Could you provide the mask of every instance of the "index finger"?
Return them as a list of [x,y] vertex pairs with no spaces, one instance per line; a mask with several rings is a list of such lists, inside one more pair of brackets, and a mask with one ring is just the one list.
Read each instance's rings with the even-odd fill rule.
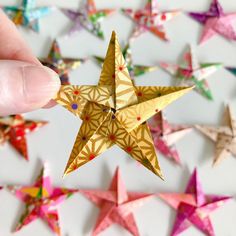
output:
[[31,50],[27,45],[21,36],[13,22],[6,16],[4,12],[0,9],[0,33],[1,37],[0,44],[0,59],[5,60],[16,60],[23,61],[35,64],[41,65],[41,64],[38,60],[33,54]]

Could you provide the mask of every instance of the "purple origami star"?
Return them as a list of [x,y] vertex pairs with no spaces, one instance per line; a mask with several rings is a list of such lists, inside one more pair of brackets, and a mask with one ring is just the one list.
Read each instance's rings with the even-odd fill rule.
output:
[[207,12],[199,13],[192,12],[188,13],[192,18],[204,25],[204,27],[202,35],[200,39],[200,44],[205,42],[217,34],[218,34],[222,35],[225,39],[232,40],[236,41],[236,32],[232,24],[235,19],[236,21],[236,12],[234,13],[224,13],[223,9],[218,0],[213,0],[210,6],[210,8]]
[[197,174],[196,168],[190,179],[186,189],[185,193],[162,193],[157,195],[168,204],[176,210],[177,212],[175,223],[172,231],[171,236],[176,236],[180,234],[186,230],[192,225],[196,227],[206,235],[211,236],[215,236],[214,229],[209,215],[218,208],[231,199],[232,198],[227,196],[209,195],[205,195],[202,189],[202,187]]

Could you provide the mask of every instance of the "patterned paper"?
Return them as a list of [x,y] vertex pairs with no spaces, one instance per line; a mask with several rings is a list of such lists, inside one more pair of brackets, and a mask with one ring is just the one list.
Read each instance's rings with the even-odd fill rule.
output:
[[65,170],[65,174],[69,173],[90,161],[103,152],[115,144],[116,144],[136,160],[154,173],[161,177],[162,176],[156,155],[150,131],[146,123],[147,120],[171,103],[192,89],[184,87],[171,87],[141,86],[135,87],[127,69],[126,64],[121,51],[116,34],[113,32],[99,81],[98,86],[62,86],[55,99],[60,104],[79,118],[83,120],[80,130],[77,137],[69,160]]
[[158,194],[159,197],[177,211],[176,219],[172,231],[171,236],[175,236],[179,235],[193,225],[203,233],[209,236],[216,236],[210,217],[210,213],[214,211],[220,207],[225,203],[233,198],[227,196],[209,195],[205,195],[202,189],[202,187],[197,174],[196,168],[191,177],[186,189],[185,193],[164,193]]
[[165,117],[162,111],[159,112],[159,113],[155,115],[151,121],[149,123],[149,127],[152,134],[152,135],[156,149],[169,159],[173,161],[178,164],[181,164],[180,157],[178,152],[175,146],[176,142],[178,141],[191,131],[193,129],[189,126],[183,125],[174,125],[169,123]]
[[236,39],[236,32],[234,28],[233,21],[235,21],[236,19],[236,12],[232,13],[225,13],[221,5],[218,0],[212,0],[212,2],[208,11],[206,12],[201,13],[191,12],[189,14],[192,18],[204,26],[203,32],[200,39],[200,43],[204,43],[210,39],[214,36],[218,34],[229,40],[231,40],[235,41]]
[[22,0],[22,2],[21,6],[7,6],[3,7],[3,9],[16,25],[21,25],[32,30],[38,33],[40,29],[39,24],[39,19],[51,13],[51,12],[53,8],[51,7],[36,7],[36,0]]
[[132,9],[122,9],[123,12],[135,22],[136,26],[133,33],[131,37],[131,39],[135,39],[136,38],[142,34],[148,31],[152,33],[156,36],[163,40],[168,40],[164,27],[164,25],[166,22],[171,20],[181,12],[178,10],[176,10],[160,12],[158,8],[157,0],[147,0],[147,2],[144,8],[144,9],[139,10],[135,11]]
[[76,190],[56,187],[54,188],[51,183],[51,179],[50,179],[48,167],[47,166],[41,169],[40,174],[36,180],[36,182],[31,186],[7,186],[8,189],[20,200],[25,203],[25,208],[24,212],[21,217],[15,231],[19,231],[25,226],[29,224],[37,219],[42,219],[51,229],[56,235],[61,236],[61,231],[59,221],[58,209],[57,207],[74,193],[78,191]]
[[[129,72],[131,77],[137,77],[145,74],[146,73],[154,71],[157,69],[157,66],[153,66],[135,65],[133,62],[132,57],[132,53],[131,48],[129,44],[127,44],[125,48],[124,48],[122,52],[125,60],[126,62],[127,68]],[[95,56],[94,55],[94,59],[102,66],[104,62],[104,58],[103,57]]]
[[68,85],[70,84],[69,77],[69,72],[77,68],[83,63],[87,60],[83,59],[77,59],[67,58],[63,58],[61,54],[60,48],[57,41],[55,40],[54,40],[50,51],[48,57],[44,59],[40,59],[41,63],[46,66],[52,69],[59,75],[61,82],[62,85]]
[[232,115],[232,112],[230,106],[226,106],[224,117],[225,125],[218,126],[196,125],[196,128],[205,135],[212,140],[215,144],[215,153],[214,157],[213,166],[217,164],[228,156],[232,154],[235,158],[236,156],[236,122]]
[[97,10],[96,7],[94,0],[83,0],[84,2],[83,6],[77,11],[66,9],[62,9],[62,11],[72,22],[73,20],[73,27],[69,30],[69,35],[73,35],[74,33],[79,31],[83,28],[87,30],[93,34],[101,39],[104,39],[104,33],[101,26],[101,22],[108,16],[115,11],[111,9],[105,9]]
[[29,158],[28,155],[27,144],[26,135],[37,130],[41,127],[47,124],[48,123],[44,121],[40,121],[26,120],[20,115],[13,115],[5,117],[0,117],[0,127],[2,138],[1,137],[2,143],[9,141],[10,145],[26,160],[30,159]]
[[144,205],[145,202],[153,198],[154,194],[150,194],[141,192],[127,192],[124,182],[122,180],[119,168],[117,168],[109,188],[107,191],[101,190],[80,190],[80,194],[81,193],[98,207],[100,211],[95,227],[92,234],[94,236],[98,235],[112,225],[117,224],[121,226],[125,229],[130,232],[131,235],[138,236],[140,235],[138,229],[134,216],[134,211]]
[[159,65],[165,70],[172,75],[176,76],[176,85],[181,86],[195,86],[195,90],[199,93],[206,98],[213,101],[213,97],[209,87],[207,83],[206,78],[210,76],[219,69],[223,67],[221,63],[205,63],[199,64],[196,57],[195,51],[191,45],[188,50],[184,53],[183,57],[183,61],[180,65],[163,62]]

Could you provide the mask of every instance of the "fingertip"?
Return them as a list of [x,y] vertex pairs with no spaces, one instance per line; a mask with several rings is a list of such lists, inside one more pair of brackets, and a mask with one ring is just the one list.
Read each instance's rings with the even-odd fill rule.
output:
[[0,96],[0,115],[5,115],[28,112],[37,109],[44,107],[53,98],[60,88],[60,79],[58,75],[52,70],[46,67],[17,61],[0,61],[0,87],[1,91]]

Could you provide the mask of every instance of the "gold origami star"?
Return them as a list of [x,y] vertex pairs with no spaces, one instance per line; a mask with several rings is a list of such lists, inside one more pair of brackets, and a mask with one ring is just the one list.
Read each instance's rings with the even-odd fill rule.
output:
[[55,99],[56,101],[83,121],[76,139],[72,152],[65,170],[65,175],[73,171],[96,157],[115,144],[116,144],[132,157],[154,173],[162,178],[162,174],[158,162],[149,128],[146,121],[151,117],[171,103],[192,89],[184,87],[168,87],[146,86],[134,86],[121,51],[116,34],[113,31],[99,81],[98,86],[90,86],[84,85],[80,86],[66,85],[62,86]]

